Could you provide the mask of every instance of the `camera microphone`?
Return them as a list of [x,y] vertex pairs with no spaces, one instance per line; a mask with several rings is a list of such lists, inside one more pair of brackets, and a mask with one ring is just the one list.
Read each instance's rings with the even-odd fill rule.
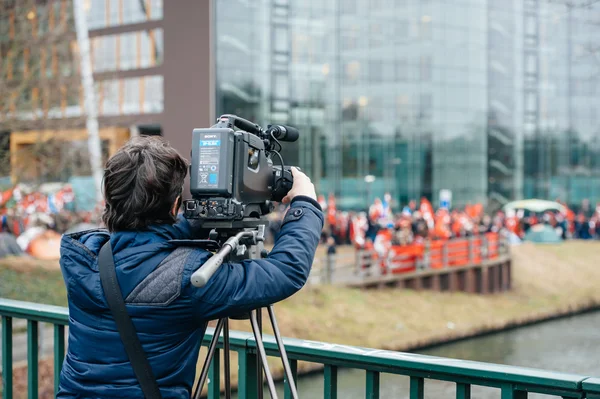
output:
[[299,137],[299,133],[298,129],[290,126],[282,125],[269,125],[266,132],[271,134],[277,139],[281,141],[291,142],[295,142]]

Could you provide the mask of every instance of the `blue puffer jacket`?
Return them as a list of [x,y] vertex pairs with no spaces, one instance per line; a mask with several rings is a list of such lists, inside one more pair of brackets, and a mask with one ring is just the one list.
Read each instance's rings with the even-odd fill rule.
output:
[[184,218],[174,225],[156,225],[143,232],[121,232],[110,234],[104,230],[90,231],[64,236],[61,245],[61,267],[67,287],[70,313],[68,350],[61,374],[58,398],[139,398],[143,397],[104,297],[98,271],[97,256],[102,245],[110,239],[113,250],[117,276],[127,307],[160,388],[163,398],[188,398],[191,393],[201,340],[208,321],[226,315],[237,314],[281,300],[295,293],[305,284],[311,267],[323,224],[323,216],[317,202],[305,197],[297,197],[291,204],[273,249],[266,259],[223,264],[202,289],[191,286],[190,277],[211,254],[202,249],[178,245],[170,240],[194,238],[198,234]]

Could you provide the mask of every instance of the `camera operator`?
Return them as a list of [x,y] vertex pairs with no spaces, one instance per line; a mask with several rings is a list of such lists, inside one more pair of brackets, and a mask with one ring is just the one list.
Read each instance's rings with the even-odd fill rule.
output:
[[265,259],[223,264],[203,288],[192,287],[190,277],[212,254],[201,248],[182,245],[178,240],[207,237],[207,232],[177,214],[181,203],[182,189],[188,168],[187,162],[171,147],[159,138],[140,137],[131,140],[107,162],[103,182],[105,201],[103,221],[108,230],[93,230],[62,236],[60,263],[68,293],[70,315],[68,349],[61,374],[58,398],[129,398],[144,397],[105,298],[99,275],[98,258],[100,250],[107,241],[111,243],[118,285],[163,398],[186,398],[190,396],[195,376],[200,344],[209,320],[236,315],[283,300],[300,290],[308,278],[323,224],[323,215],[310,179],[297,169],[293,169],[293,186],[283,201],[290,204],[273,249]]

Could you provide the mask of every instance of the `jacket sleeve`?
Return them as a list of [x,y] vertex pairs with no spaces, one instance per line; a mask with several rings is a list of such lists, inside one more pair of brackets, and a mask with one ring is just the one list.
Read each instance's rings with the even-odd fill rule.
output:
[[245,260],[239,263],[224,263],[203,288],[190,287],[194,316],[199,319],[209,320],[227,316],[233,316],[283,300],[300,290],[306,282],[311,269],[323,225],[323,214],[318,203],[307,197],[296,197],[285,215],[280,232],[276,239],[274,248],[265,259]]

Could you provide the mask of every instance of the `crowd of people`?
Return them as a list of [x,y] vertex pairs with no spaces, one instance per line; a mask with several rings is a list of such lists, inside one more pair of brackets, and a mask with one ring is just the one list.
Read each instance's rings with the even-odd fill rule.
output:
[[26,252],[40,258],[46,258],[53,259],[59,256],[58,242],[61,234],[71,231],[75,228],[82,229],[97,227],[99,225],[100,207],[92,211],[85,211],[77,210],[75,206],[75,196],[70,185],[66,184],[48,192],[33,189],[23,185],[18,185],[8,190],[0,191],[0,257],[8,255],[17,255]]
[[[395,206],[390,195],[386,194],[382,199],[378,198],[364,211],[344,211],[337,208],[335,195],[319,196],[318,200],[326,215],[325,226],[322,233],[322,242],[330,245],[351,245],[359,249],[378,249],[380,253],[393,245],[421,244],[426,240],[440,240],[470,236],[493,232],[507,234],[516,241],[523,239],[531,227],[540,224],[549,225],[561,239],[600,239],[600,202],[593,209],[588,200],[583,201],[576,214],[563,203],[564,211],[550,211],[539,213],[523,210],[487,213],[481,203],[469,204],[462,208],[447,209],[441,208],[435,209],[427,198],[413,200],[401,207]],[[62,234],[79,225],[99,226],[100,207],[92,212],[77,211],[74,206],[74,195],[70,186],[66,185],[51,194],[23,190],[17,187],[0,193],[0,233],[6,233],[16,237],[21,247],[26,250],[35,236],[46,230]],[[272,239],[277,233],[284,207],[268,215],[270,221],[269,230]]]
[[505,212],[500,210],[492,214],[486,212],[482,204],[469,204],[459,209],[434,208],[428,198],[421,198],[419,202],[413,200],[401,208],[393,209],[391,196],[387,193],[383,199],[376,198],[366,211],[358,212],[348,212],[337,209],[335,198],[332,194],[327,200],[321,195],[318,200],[326,213],[326,223],[322,238],[325,243],[328,237],[332,237],[336,245],[350,244],[358,248],[371,248],[380,246],[420,244],[426,239],[437,240],[465,237],[492,232],[505,234],[515,241],[523,239],[531,227],[540,224],[549,225],[561,239],[600,239],[600,203],[592,210],[587,200],[583,202],[577,214],[563,204],[561,210],[538,212],[532,212],[525,209]]

